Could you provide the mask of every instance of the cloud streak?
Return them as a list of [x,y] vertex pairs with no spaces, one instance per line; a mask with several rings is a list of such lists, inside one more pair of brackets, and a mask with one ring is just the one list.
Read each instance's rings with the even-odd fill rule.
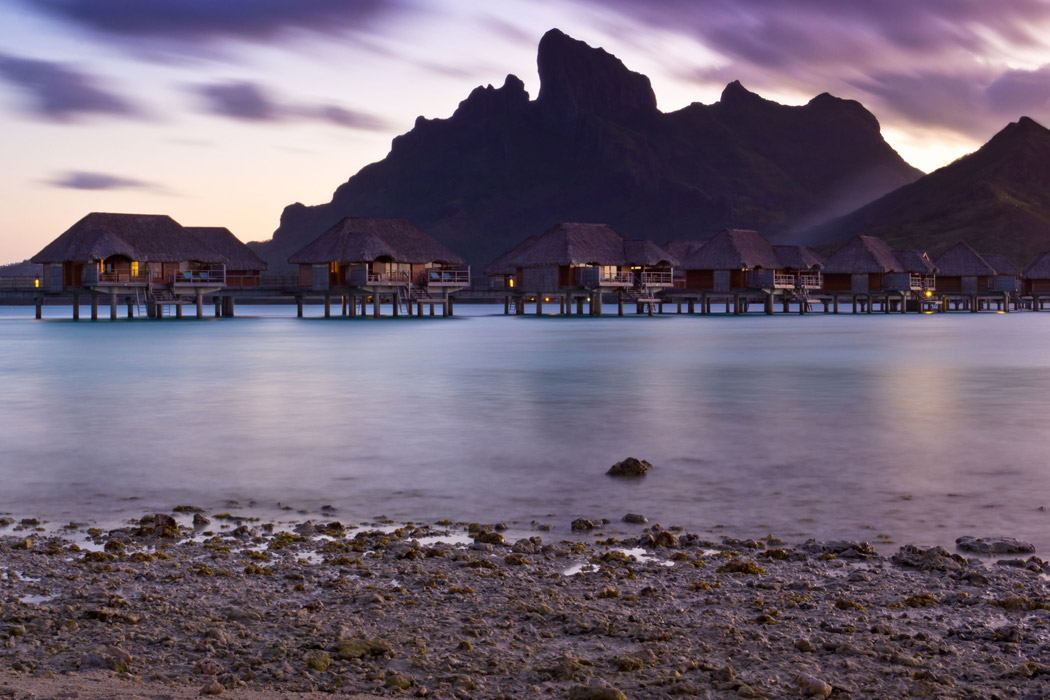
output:
[[397,10],[402,3],[388,0],[194,0],[36,0],[32,5],[82,27],[133,42],[144,40],[195,43],[228,39],[263,41],[296,30],[327,34],[366,31],[381,19]]
[[104,173],[85,171],[70,171],[59,174],[46,184],[60,188],[96,191],[130,189],[143,189],[160,190],[156,185],[143,181]]
[[662,56],[656,48],[652,56],[670,66],[680,76],[706,85],[738,79],[760,91],[788,89],[813,94],[826,91],[860,100],[885,120],[949,129],[980,139],[1026,111],[1036,111],[1035,117],[1050,118],[1050,73],[1045,69],[1017,70],[1018,63],[1031,63],[1032,56],[1050,55],[1050,4],[1036,0],[1007,0],[991,3],[980,0],[881,0],[875,3],[864,0],[714,0],[695,2],[690,0],[572,0],[606,13],[612,23],[628,23],[634,33],[655,29],[689,37],[723,59],[718,64],[682,65],[681,57]]
[[9,83],[20,89],[29,99],[31,112],[56,121],[72,121],[86,115],[101,115],[127,117],[143,117],[142,110],[116,93],[101,86],[97,79],[71,67],[66,64],[0,54],[0,75]]
[[295,120],[307,120],[325,122],[339,127],[363,130],[383,130],[389,127],[388,123],[378,116],[332,104],[304,104],[284,103],[271,96],[263,87],[255,83],[244,81],[228,82],[194,86],[190,89],[200,98],[205,111],[211,114],[245,121],[262,123]]

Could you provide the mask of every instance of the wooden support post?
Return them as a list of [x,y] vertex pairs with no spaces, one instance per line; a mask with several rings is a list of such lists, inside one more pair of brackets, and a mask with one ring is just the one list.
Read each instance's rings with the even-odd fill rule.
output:
[[127,297],[126,306],[127,304],[127,318],[130,319],[134,318],[134,312],[135,308],[131,297]]
[[1003,302],[1003,309],[1005,313],[1010,313],[1010,301],[1008,293],[1004,293]]
[[177,302],[175,306],[176,310],[176,318],[181,320],[182,316],[182,304]]
[[381,295],[378,290],[374,290],[372,295],[373,303],[373,318],[380,318],[380,313]]
[[595,294],[597,309],[597,316],[601,317],[603,314],[603,310],[602,306],[603,298],[602,292],[600,290]]
[[786,294],[783,294],[781,299],[782,305],[782,312],[786,314],[789,313],[789,301]]
[[900,313],[904,314],[907,312],[906,293],[902,293],[900,301]]
[[573,315],[573,299],[570,293],[564,296],[565,304],[565,315],[569,316]]
[[772,292],[767,292],[765,301],[764,310],[766,315],[774,315],[775,300]]
[[453,313],[453,301],[451,296],[447,290],[444,292],[443,317],[452,317]]
[[576,315],[584,315],[584,297],[580,296],[576,298]]
[[636,305],[636,314],[638,315],[642,315],[645,311],[645,304],[642,302],[637,302]]
[[524,306],[524,296],[519,296],[515,298],[515,315],[524,315],[525,311]]
[[536,309],[535,313],[538,317],[542,315],[543,303],[543,298],[542,294],[537,294],[536,299]]
[[347,297],[347,311],[348,317],[352,318],[356,318],[357,314],[357,302],[356,295],[351,293]]
[[[504,297],[504,315],[510,315],[510,296],[508,295]],[[422,312],[422,304],[420,301],[420,315],[422,315],[421,310]]]
[[620,317],[624,316],[624,305],[623,294],[621,290],[617,295],[617,306],[618,316]]
[[688,300],[687,311],[688,315],[693,315],[695,310],[695,300],[691,298]]
[[324,318],[331,318],[331,291],[325,291],[324,298]]
[[682,311],[682,303],[680,299],[678,299],[677,302],[677,309],[676,313],[681,315]]
[[304,298],[300,295],[296,295],[295,299],[297,307],[297,318],[304,318]]
[[839,314],[839,295],[837,294],[832,295],[833,305],[833,314]]
[[400,304],[399,293],[395,290],[391,295],[392,313],[393,317],[399,317],[400,313]]
[[[221,301],[221,297],[216,296],[214,301],[215,309],[215,317],[220,318],[222,314]],[[158,318],[160,314],[158,310]]]
[[858,303],[856,295],[852,295],[852,313],[855,314],[857,313],[857,303]]
[[970,310],[975,313],[979,310],[978,307],[978,299],[975,295],[970,298]]
[[890,313],[891,307],[891,302],[890,298],[887,293],[883,298],[883,313]]
[[430,302],[429,307],[429,315],[434,317],[435,313],[435,306],[434,302]]
[[662,315],[664,312],[664,303],[662,300],[658,302],[658,313]]
[[98,320],[98,301],[99,295],[93,292],[92,291],[91,295],[91,320],[94,321]]
[[203,295],[202,291],[198,290],[196,294],[196,319],[203,319]]
[[424,315],[424,304],[421,300],[417,302],[417,316],[421,319]]
[[35,301],[35,318],[38,320],[42,320],[43,297],[37,296],[34,301]]
[[118,303],[117,294],[116,290],[111,291],[110,310],[110,320],[117,320],[118,314]]
[[73,292],[73,313],[72,317],[74,321],[79,321],[79,294]]
[[870,315],[873,313],[873,306],[874,298],[869,295],[866,299],[866,313]]

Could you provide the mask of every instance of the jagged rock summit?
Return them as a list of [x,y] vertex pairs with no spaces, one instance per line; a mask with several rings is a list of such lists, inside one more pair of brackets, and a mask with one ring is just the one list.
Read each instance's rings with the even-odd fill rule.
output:
[[857,234],[878,236],[894,247],[924,249],[935,257],[959,241],[964,240],[979,251],[1003,253],[1017,265],[1023,266],[1040,252],[1050,249],[1050,131],[1029,117],[1022,117],[1016,122],[1010,123],[978,150],[843,217],[831,221],[802,234],[812,243],[832,242]]
[[882,139],[877,120],[858,103],[822,94],[804,106],[784,106],[761,98],[736,81],[727,86],[720,101],[712,105],[694,104],[671,113],[660,112],[649,78],[628,69],[617,57],[552,29],[540,39],[537,62],[541,89],[533,101],[519,78],[510,74],[501,87],[476,87],[448,119],[417,119],[413,130],[394,139],[388,157],[364,168],[336,190],[330,203],[309,207],[299,203],[286,207],[272,241],[252,245],[275,269],[284,265],[286,258],[345,216],[405,218],[479,266],[559,221],[600,221],[629,236],[656,240],[703,239],[725,227],[754,228],[773,236],[843,214],[921,176]]

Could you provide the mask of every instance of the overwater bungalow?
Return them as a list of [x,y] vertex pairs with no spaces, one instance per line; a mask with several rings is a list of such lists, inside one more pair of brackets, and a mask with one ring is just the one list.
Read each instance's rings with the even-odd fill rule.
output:
[[[329,304],[333,293],[350,300],[349,315],[356,315],[356,304],[359,300],[365,313],[367,300],[372,299],[374,315],[379,316],[380,299],[387,298],[392,302],[394,315],[398,315],[400,306],[405,305],[410,315],[416,306],[421,316],[424,305],[442,304],[446,316],[451,312],[451,293],[470,285],[470,271],[464,259],[406,220],[348,217],[340,221],[302,249],[288,258],[288,262],[299,267],[298,286],[305,292],[321,292],[325,295],[326,316],[330,315]],[[302,295],[299,295],[300,316],[302,312]]]
[[74,299],[74,319],[79,315],[78,297],[83,293],[91,296],[93,318],[97,318],[98,297],[103,294],[110,295],[111,317],[115,319],[118,299],[126,300],[129,305],[147,304],[151,315],[159,315],[164,305],[175,305],[181,316],[181,303],[187,299],[196,300],[198,316],[202,315],[203,296],[221,291],[226,285],[227,265],[235,265],[237,270],[258,274],[266,264],[226,229],[186,229],[168,216],[113,213],[91,213],[80,220],[30,260],[43,266],[42,287],[45,293],[71,293]]
[[[1045,251],[1037,256],[1023,271],[1024,293],[1033,297],[1044,299],[1050,295],[1050,251]],[[1041,302],[1033,305],[1035,309],[1041,309]]]
[[971,295],[994,290],[995,286],[994,280],[997,275],[996,269],[990,264],[966,242],[960,241],[946,251],[934,261],[938,271],[937,284],[936,289],[938,293],[956,293]]
[[904,272],[901,262],[885,242],[875,237],[862,235],[854,237],[827,259],[824,269],[824,290],[832,292],[848,292],[856,294],[864,294],[884,291],[885,278],[890,275]]
[[[268,269],[268,264],[250,248],[235,237],[229,229],[224,227],[184,227],[185,230],[216,252],[224,268],[225,288],[252,288],[261,286],[262,273]],[[186,269],[181,276],[183,280],[192,278],[193,272]]]
[[914,292],[923,295],[931,294],[935,288],[937,269],[925,251],[910,249],[905,250],[894,250],[893,253],[900,264],[901,272],[887,274],[884,279],[884,288],[890,290]]
[[1022,292],[1023,286],[1019,268],[1003,254],[995,253],[982,253],[981,257],[996,270],[996,276],[992,282],[995,291],[1012,292]]
[[690,290],[725,292],[771,288],[795,288],[795,278],[778,275],[782,264],[773,246],[769,241],[753,230],[727,229],[715,235],[682,262],[686,277],[686,287]]
[[796,288],[800,290],[815,291],[823,288],[823,270],[826,263],[825,258],[806,246],[790,245],[774,245],[773,248],[780,263],[779,271],[783,280],[783,275],[789,275],[794,278]]
[[673,287],[676,259],[659,246],[647,240],[630,240],[608,225],[588,223],[560,223],[542,234],[527,239],[514,249],[502,255],[486,268],[491,277],[502,278],[506,289],[516,291],[519,313],[526,296],[537,299],[537,312],[541,314],[543,300],[558,297],[564,313],[572,313],[571,304],[575,299],[578,313],[582,313],[583,299],[589,299],[592,314],[600,314],[602,293],[615,292],[621,303],[625,299],[652,304],[658,291]]

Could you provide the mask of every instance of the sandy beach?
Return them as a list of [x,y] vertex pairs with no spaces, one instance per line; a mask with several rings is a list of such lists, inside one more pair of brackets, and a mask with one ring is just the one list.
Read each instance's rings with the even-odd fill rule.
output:
[[245,516],[180,509],[175,513],[150,515],[109,531],[15,519],[0,532],[0,698],[316,698],[320,697],[561,698],[576,700],[683,697],[738,698],[816,697],[1037,698],[1050,694],[1050,567],[1034,554],[1008,552],[1020,543],[987,539],[968,545],[987,554],[906,545],[888,556],[861,542],[710,539],[653,524],[637,525],[637,538],[607,538],[600,520],[574,522],[572,540],[546,531],[546,526],[463,523],[406,524],[381,521],[355,526],[331,518],[276,525]]

